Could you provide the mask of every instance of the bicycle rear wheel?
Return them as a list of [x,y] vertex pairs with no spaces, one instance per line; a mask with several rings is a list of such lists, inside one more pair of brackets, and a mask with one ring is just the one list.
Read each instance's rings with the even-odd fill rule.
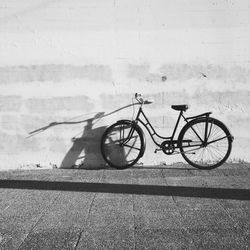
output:
[[120,121],[107,128],[102,137],[101,142],[101,152],[104,159],[110,166],[119,169],[123,169],[128,168],[134,165],[139,159],[143,154],[145,145],[144,144],[143,136],[142,132],[138,126],[134,126],[131,121]]
[[[201,118],[203,119],[194,120],[186,124],[180,133],[178,140],[180,143],[180,151],[184,159],[191,165],[197,168],[202,169],[211,169],[216,168],[223,164],[228,158],[230,154],[232,146],[232,137],[230,133],[224,124],[218,120],[213,118]],[[206,127],[207,125],[207,141],[204,140],[205,136]]]

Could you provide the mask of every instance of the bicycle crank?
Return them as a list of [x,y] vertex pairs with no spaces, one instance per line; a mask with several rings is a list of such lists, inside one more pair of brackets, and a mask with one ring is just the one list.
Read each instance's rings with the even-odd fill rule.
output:
[[168,141],[164,141],[161,145],[162,150],[165,154],[170,155],[174,153],[175,147],[173,143]]

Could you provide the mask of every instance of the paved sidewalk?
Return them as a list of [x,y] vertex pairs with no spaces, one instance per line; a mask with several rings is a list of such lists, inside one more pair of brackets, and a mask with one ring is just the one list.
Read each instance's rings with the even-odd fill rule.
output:
[[250,249],[250,164],[231,164],[209,171],[202,171],[183,165],[160,167],[136,167],[120,171],[112,169],[102,170],[33,170],[0,172],[0,249],[119,249]]

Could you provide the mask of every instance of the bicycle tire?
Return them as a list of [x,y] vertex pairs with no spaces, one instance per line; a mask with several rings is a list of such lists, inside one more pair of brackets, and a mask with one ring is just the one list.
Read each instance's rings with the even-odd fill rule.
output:
[[[180,151],[184,159],[191,165],[196,168],[201,169],[213,169],[218,167],[222,165],[228,158],[231,152],[232,146],[232,137],[229,131],[225,125],[220,121],[216,119],[211,117],[205,118],[206,117],[197,119],[191,121],[186,124],[181,131],[178,139]],[[201,147],[201,141],[198,137],[197,134],[201,137],[205,135],[205,125],[208,118],[208,144]]]
[[[142,131],[138,125],[133,124],[133,122],[129,120],[123,120],[115,123],[106,129],[101,139],[101,153],[105,161],[112,167],[119,169],[125,169],[133,166],[142,156],[144,152],[145,147],[144,136]],[[130,139],[124,144],[125,141],[132,128],[133,133]]]

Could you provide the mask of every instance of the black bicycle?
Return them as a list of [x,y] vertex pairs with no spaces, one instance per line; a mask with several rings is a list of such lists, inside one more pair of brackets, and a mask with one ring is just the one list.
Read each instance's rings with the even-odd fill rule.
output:
[[[104,159],[110,166],[119,169],[124,169],[132,166],[144,155],[146,144],[145,137],[142,129],[139,124],[143,125],[149,133],[157,148],[154,152],[162,151],[167,155],[178,154],[180,153],[187,162],[194,167],[201,169],[211,169],[216,168],[223,164],[229,157],[232,147],[233,137],[226,126],[220,121],[210,116],[212,112],[207,112],[196,116],[186,117],[182,114],[188,109],[188,105],[171,105],[172,109],[179,111],[179,115],[172,134],[170,137],[165,137],[158,134],[153,127],[143,111],[142,106],[145,104],[150,104],[153,102],[143,99],[141,94],[135,94],[135,98],[140,107],[134,120],[120,120],[107,128],[102,137],[101,142],[101,152]],[[186,123],[175,140],[176,131],[181,118],[183,118]],[[140,119],[144,117],[144,121]],[[160,143],[156,142],[160,139]]]

